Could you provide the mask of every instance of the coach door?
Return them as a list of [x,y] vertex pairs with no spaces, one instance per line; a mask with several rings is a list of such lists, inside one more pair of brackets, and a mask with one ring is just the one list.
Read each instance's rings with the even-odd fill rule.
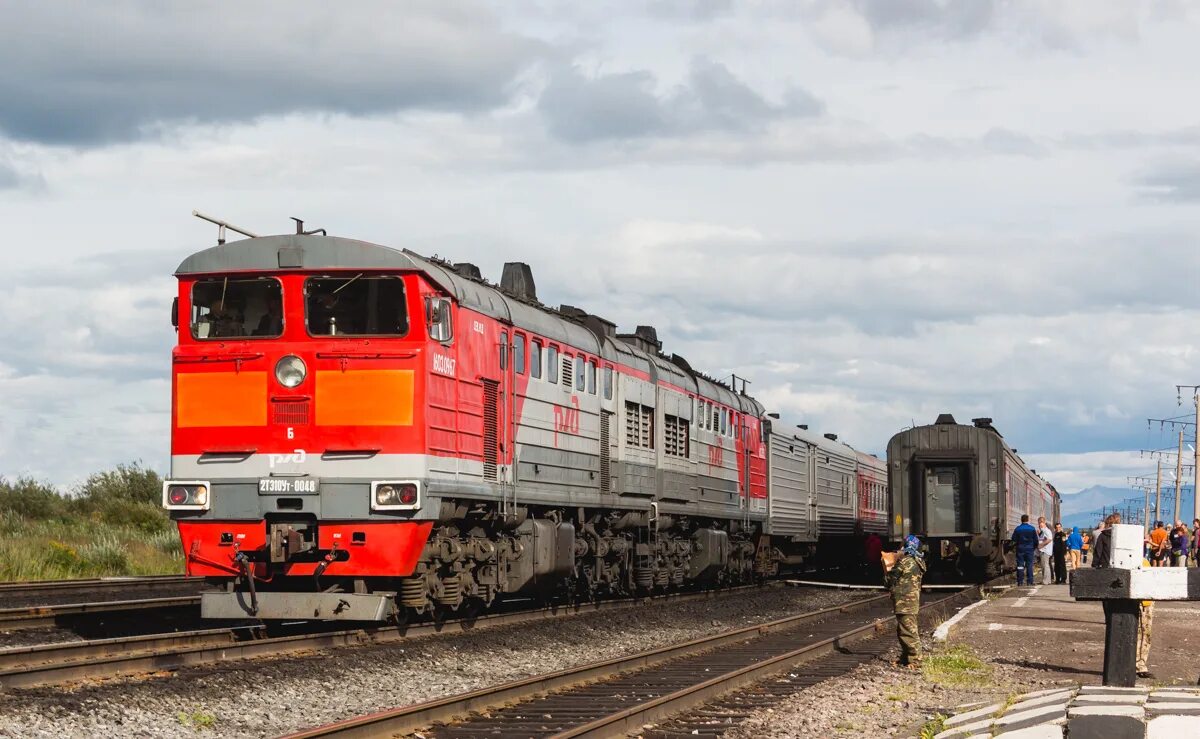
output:
[[954,464],[932,464],[925,467],[924,486],[924,503],[926,531],[929,536],[947,535],[965,531],[966,518],[964,490],[966,486],[966,474],[962,465]]

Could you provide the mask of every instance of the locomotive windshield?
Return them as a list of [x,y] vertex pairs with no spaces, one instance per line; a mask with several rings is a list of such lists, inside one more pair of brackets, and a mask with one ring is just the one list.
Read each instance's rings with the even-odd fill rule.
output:
[[305,314],[309,334],[315,336],[404,336],[409,327],[403,279],[393,276],[368,276],[361,274],[333,277],[312,277],[305,281]]
[[234,337],[251,338],[271,338],[281,336],[283,328],[281,283],[275,278],[213,278],[198,280],[193,284],[191,302],[191,331],[194,338],[203,340]]

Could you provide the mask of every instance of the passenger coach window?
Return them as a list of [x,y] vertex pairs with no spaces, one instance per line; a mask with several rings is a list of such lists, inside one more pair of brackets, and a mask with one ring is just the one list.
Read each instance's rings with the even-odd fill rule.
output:
[[244,338],[273,338],[281,335],[283,328],[282,303],[282,290],[280,282],[274,278],[233,279],[229,278],[201,279],[192,285],[190,331],[195,339]]
[[513,360],[514,370],[516,374],[525,375],[525,336],[521,334],[514,334],[513,341]]
[[361,273],[353,276],[325,277],[312,277],[305,281],[305,314],[308,331],[313,336],[402,336],[408,334],[409,324],[403,279],[395,276],[368,276]]
[[547,358],[546,377],[549,382],[553,384],[557,384],[559,371],[558,352],[557,347],[550,345],[547,348]]

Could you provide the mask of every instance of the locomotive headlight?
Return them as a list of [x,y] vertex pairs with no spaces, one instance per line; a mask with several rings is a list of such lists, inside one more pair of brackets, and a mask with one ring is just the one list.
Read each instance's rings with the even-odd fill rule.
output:
[[299,386],[304,380],[306,376],[306,366],[302,359],[294,355],[287,355],[278,360],[275,366],[275,375],[278,382],[284,387],[291,388]]
[[372,509],[379,510],[412,510],[420,507],[420,487],[418,482],[412,481],[377,481],[372,483],[371,504]]
[[210,505],[209,488],[209,483],[202,481],[175,481],[169,480],[163,482],[163,507],[172,510],[208,510]]

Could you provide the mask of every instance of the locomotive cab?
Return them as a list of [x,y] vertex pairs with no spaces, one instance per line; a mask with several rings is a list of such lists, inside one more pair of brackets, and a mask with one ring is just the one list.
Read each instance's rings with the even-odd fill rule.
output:
[[[173,353],[172,476],[164,483],[163,504],[178,522],[189,574],[216,578],[230,587],[236,577],[251,591],[241,598],[203,598],[202,611],[206,617],[284,616],[307,612],[325,618],[376,620],[392,607],[372,590],[395,591],[388,579],[411,574],[435,517],[423,505],[430,474],[425,450],[427,414],[419,401],[436,357],[440,367],[453,367],[453,305],[436,284],[401,260],[390,269],[357,241],[300,235],[261,238],[219,246],[186,259],[178,271],[179,291],[175,306],[179,341]],[[259,600],[257,590],[302,582],[308,590],[338,590],[336,601],[307,592]]]

